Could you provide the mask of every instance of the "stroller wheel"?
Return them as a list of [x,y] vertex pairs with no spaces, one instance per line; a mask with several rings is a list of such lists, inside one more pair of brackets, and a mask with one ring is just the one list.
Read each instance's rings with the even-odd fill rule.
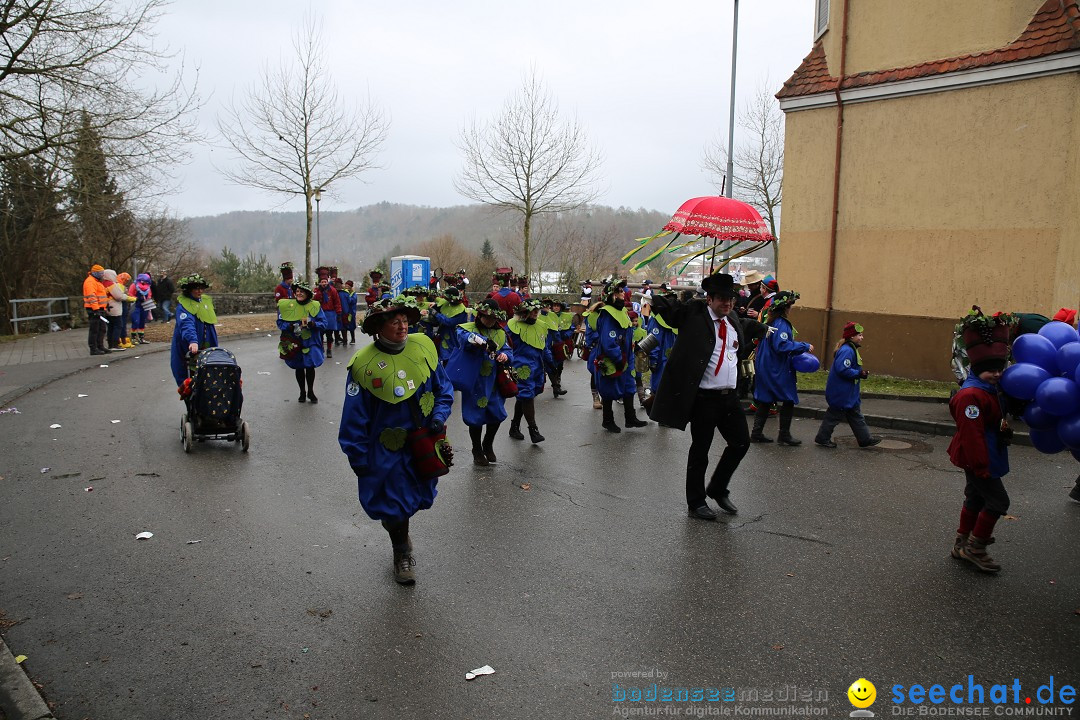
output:
[[192,447],[193,435],[191,424],[185,420],[182,431],[182,436],[185,452],[190,452]]
[[242,441],[242,448],[243,452],[247,452],[250,446],[251,434],[249,426],[246,422],[243,422],[241,427]]
[[180,437],[182,444],[185,443],[185,427],[188,421],[188,417],[185,412],[182,416],[180,426]]

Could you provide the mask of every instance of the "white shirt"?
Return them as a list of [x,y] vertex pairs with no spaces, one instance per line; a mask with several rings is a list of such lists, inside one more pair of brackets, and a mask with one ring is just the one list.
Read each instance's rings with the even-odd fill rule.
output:
[[[738,335],[736,330],[729,320],[725,317],[718,316],[710,306],[709,313],[712,322],[714,335],[716,339],[712,355],[699,384],[699,388],[712,390],[719,389],[731,389],[736,387],[737,379],[737,346]],[[718,336],[720,321],[727,325],[726,348]],[[718,373],[714,372],[720,359],[721,352],[725,353],[723,362]]]

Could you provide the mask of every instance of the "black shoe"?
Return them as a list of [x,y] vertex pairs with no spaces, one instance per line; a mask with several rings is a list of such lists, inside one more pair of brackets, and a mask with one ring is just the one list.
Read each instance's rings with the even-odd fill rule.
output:
[[782,445],[795,447],[801,445],[801,441],[795,438],[790,435],[783,435],[778,438],[777,442]]
[[761,434],[751,434],[749,438],[750,442],[755,443],[771,443],[774,441],[768,437]]
[[314,393],[309,391],[308,394],[308,402],[311,404],[317,404],[319,401]]
[[486,459],[489,465],[497,463],[497,459],[496,455],[491,447],[485,447],[483,450]]
[[301,392],[298,398],[298,403],[303,403],[307,401],[307,397],[306,393],[302,392]]
[[864,444],[860,443],[860,447],[864,447],[863,448],[876,446],[882,442],[882,437],[872,437],[869,441]]
[[545,440],[544,436],[539,432],[538,428],[534,427],[530,427],[529,430],[530,439],[533,444],[537,444]]
[[737,515],[738,510],[737,509],[727,496],[719,498],[715,498],[716,501],[721,510],[731,515]]
[[602,427],[606,430],[612,433],[621,433],[621,429],[615,424],[614,419],[610,421],[606,421],[602,423]]
[[513,439],[518,440],[524,440],[524,434],[520,431],[520,427],[512,425],[511,426],[508,432],[508,436]]
[[715,511],[710,508],[706,503],[696,508],[692,508],[688,509],[689,516],[698,519],[709,521],[717,521],[717,515]]
[[639,419],[635,416],[625,418],[624,423],[627,428],[634,428],[645,427],[649,424],[647,421]]
[[487,458],[483,452],[477,450],[473,450],[474,465],[481,466],[488,466],[489,464]]
[[837,448],[837,444],[831,440],[823,442],[819,440],[815,439],[814,443],[820,447],[827,448]]
[[97,356],[107,354],[102,350],[98,349],[94,349],[90,351],[90,355],[93,356]]

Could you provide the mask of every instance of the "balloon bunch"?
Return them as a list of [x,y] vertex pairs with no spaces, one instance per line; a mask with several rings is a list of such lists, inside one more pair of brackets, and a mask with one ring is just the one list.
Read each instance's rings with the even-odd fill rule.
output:
[[1017,337],[1012,346],[1013,357],[1016,362],[1005,370],[1001,379],[1001,387],[1009,396],[1030,402],[1022,416],[1025,423],[1029,426],[1032,445],[1041,452],[1049,454],[1056,453],[1068,448],[1076,458],[1080,460],[1080,363],[1080,336],[1072,326],[1063,322],[1053,321],[1042,327],[1037,334],[1025,334]]

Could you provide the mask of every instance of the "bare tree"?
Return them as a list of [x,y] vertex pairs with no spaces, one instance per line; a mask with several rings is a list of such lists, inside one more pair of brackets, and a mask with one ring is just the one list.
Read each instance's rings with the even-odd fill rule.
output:
[[172,55],[154,46],[151,33],[168,0],[0,0],[0,160],[34,157],[52,161],[67,159],[75,146],[84,113],[88,115],[118,173],[128,178],[128,184],[143,190],[167,176],[169,167],[187,158],[187,140],[197,137],[192,111],[199,107],[194,85],[187,87],[182,70],[156,91],[145,90],[148,77],[161,78]]
[[471,267],[477,262],[477,255],[463,247],[459,241],[451,234],[444,234],[423,242],[416,247],[416,254],[430,258],[432,270],[441,268],[445,274],[454,274],[460,269]]
[[340,98],[321,50],[323,43],[316,18],[309,14],[293,39],[293,57],[287,61],[283,59],[276,68],[266,67],[259,82],[252,86],[239,103],[232,102],[218,123],[220,133],[238,157],[238,167],[221,170],[228,179],[238,184],[270,192],[303,196],[306,210],[305,275],[311,278],[311,241],[314,197],[318,193],[332,195],[334,184],[376,168],[375,157],[388,131],[388,120],[370,101],[354,108],[347,107]]
[[520,90],[507,100],[500,115],[490,122],[480,124],[473,119],[462,131],[459,146],[464,154],[464,169],[454,182],[457,191],[468,198],[500,210],[520,214],[522,221],[521,255],[526,275],[532,272],[532,231],[534,221],[540,216],[572,210],[594,201],[599,195],[596,184],[601,158],[600,153],[591,147],[584,129],[576,120],[562,121],[557,103],[533,69],[525,79]]
[[[782,197],[784,154],[784,118],[777,101],[770,91],[766,79],[740,114],[739,125],[745,132],[744,141],[735,150],[733,160],[733,196],[748,203],[757,209],[768,223],[772,236],[777,237],[777,224]],[[722,186],[726,174],[727,148],[723,140],[718,139],[706,148],[703,164],[718,188]],[[774,268],[777,260],[776,242],[773,246]]]

